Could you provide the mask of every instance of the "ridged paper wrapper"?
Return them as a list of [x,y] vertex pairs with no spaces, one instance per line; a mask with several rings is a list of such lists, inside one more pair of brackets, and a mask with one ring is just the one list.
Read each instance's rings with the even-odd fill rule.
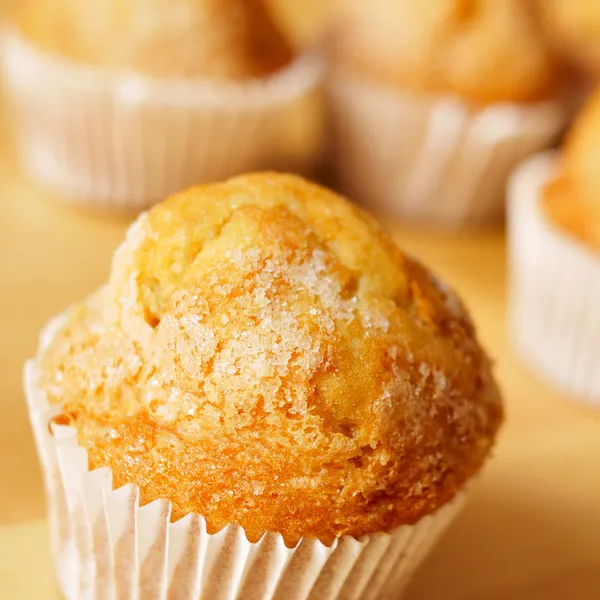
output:
[[199,79],[155,78],[132,73],[119,73],[75,63],[39,50],[12,29],[2,34],[2,62],[5,86],[10,106],[18,155],[26,176],[65,199],[102,208],[136,212],[182,189],[200,183],[219,180],[248,171],[270,168],[301,171],[309,170],[320,157],[323,62],[316,51],[300,56],[286,68],[267,78],[238,83],[215,83]]
[[339,69],[332,69],[327,78],[328,97],[333,129],[333,153],[337,174],[343,190],[353,198],[378,212],[402,219],[450,229],[486,225],[500,220],[504,214],[506,182],[512,169],[529,156],[550,146],[568,120],[567,103],[562,100],[525,104],[499,104],[475,108],[457,98],[425,95],[373,83]]
[[543,186],[558,174],[557,157],[554,153],[546,153],[529,160],[516,171],[509,186],[510,305],[510,333],[515,348],[521,357],[538,373],[565,393],[600,407],[600,255],[554,225],[545,213],[541,204]]

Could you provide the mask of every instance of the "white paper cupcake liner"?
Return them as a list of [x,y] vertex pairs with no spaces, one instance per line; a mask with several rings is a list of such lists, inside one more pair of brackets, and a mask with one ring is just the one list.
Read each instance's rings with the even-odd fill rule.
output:
[[[7,94],[14,113],[14,127],[18,151],[25,173],[35,181],[65,197],[103,207],[137,211],[177,191],[195,184],[222,179],[246,171],[274,167],[300,170],[308,168],[318,149],[319,108],[316,100],[322,83],[322,61],[314,54],[302,56],[286,69],[266,79],[242,84],[214,84],[203,80],[158,79],[130,74],[117,73],[73,63],[38,50],[13,31],[5,31],[3,37],[2,61]],[[285,138],[291,131],[298,132],[298,113],[306,119],[301,126],[310,131],[290,150]]]
[[351,196],[375,209],[406,220],[421,221],[444,228],[489,223],[503,216],[505,184],[512,169],[526,157],[549,146],[564,126],[569,112],[562,102],[544,102],[530,105],[502,104],[476,109],[455,98],[425,96],[370,83],[343,72],[332,72],[328,78],[328,91],[334,129],[336,170],[342,185]]
[[[86,449],[78,445],[75,428],[54,425],[50,434],[49,423],[60,410],[48,404],[44,391],[39,388],[37,360],[26,364],[25,385],[30,417],[43,470],[48,501],[52,548],[61,589],[67,600],[373,600],[398,597],[417,567],[464,504],[466,492],[460,492],[452,501],[414,525],[401,527],[391,532],[365,536],[359,540],[346,535],[328,547],[317,540],[303,539],[293,548],[287,548],[281,535],[268,533],[257,543],[250,543],[241,527],[232,525],[213,535],[207,533],[205,521],[200,515],[190,514],[176,522],[170,523],[170,503],[163,499],[140,508],[138,488],[132,484],[113,491],[111,471],[107,468],[89,471]],[[43,333],[40,346],[43,352],[63,321],[58,319]]]
[[600,407],[600,256],[560,230],[547,218],[540,204],[542,186],[557,174],[556,157],[552,152],[530,159],[516,171],[509,185],[510,285],[510,333],[516,349],[523,359],[544,377],[564,392]]

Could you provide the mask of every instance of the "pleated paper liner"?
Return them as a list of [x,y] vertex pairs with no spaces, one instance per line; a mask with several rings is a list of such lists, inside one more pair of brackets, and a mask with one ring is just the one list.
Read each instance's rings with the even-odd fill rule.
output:
[[[111,209],[138,211],[175,192],[195,184],[223,179],[242,172],[273,167],[295,170],[308,169],[319,150],[321,121],[322,62],[315,52],[302,56],[287,68],[266,79],[246,83],[216,84],[204,80],[161,79],[132,74],[120,74],[71,62],[38,50],[13,31],[5,31],[2,37],[2,59],[6,89],[14,117],[14,126],[19,156],[26,175],[38,183],[71,200]],[[293,149],[287,141],[291,132],[296,135]]]
[[565,393],[600,407],[600,256],[560,230],[547,218],[540,203],[542,187],[557,173],[557,155],[546,153],[529,160],[516,171],[509,186],[510,300],[510,333],[517,352],[538,373]]
[[342,186],[349,195],[377,211],[399,218],[447,228],[484,225],[500,220],[504,212],[505,185],[511,170],[525,158],[550,146],[565,124],[569,113],[563,101],[551,101],[528,105],[500,104],[475,109],[456,98],[427,96],[374,84],[344,72],[333,70],[328,77],[328,93],[334,129],[336,170]]
[[[89,472],[86,449],[78,445],[76,431],[71,427],[53,426],[53,435],[49,430],[49,423],[59,410],[48,403],[44,391],[38,388],[38,364],[34,359],[26,364],[25,383],[31,421],[43,470],[47,494],[52,548],[61,589],[67,600],[373,600],[398,597],[421,562],[462,507],[467,492],[460,492],[455,499],[414,525],[401,527],[391,532],[369,535],[358,540],[349,536],[342,537],[329,547],[314,539],[303,539],[293,548],[287,548],[281,535],[268,533],[257,543],[250,543],[241,527],[232,525],[215,534],[207,533],[205,520],[196,513],[171,524],[169,502],[163,500],[139,507],[139,489],[133,483],[113,491],[111,470],[104,468]],[[64,320],[58,319],[43,333],[40,346],[42,353]]]

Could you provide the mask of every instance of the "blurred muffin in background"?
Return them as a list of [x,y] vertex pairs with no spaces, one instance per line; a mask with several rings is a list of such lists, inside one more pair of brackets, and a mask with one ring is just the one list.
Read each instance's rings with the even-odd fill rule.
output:
[[273,21],[261,0],[211,0],[143,0],[79,2],[75,0],[26,0],[17,10],[16,22],[22,35],[41,50],[62,56],[68,60],[118,71],[130,71],[158,77],[206,78],[212,81],[238,81],[266,77],[286,67],[293,59],[293,50]]
[[418,92],[455,95],[479,105],[501,102],[519,102],[536,101],[551,96],[557,85],[557,65],[524,2],[517,0],[373,0],[368,3],[357,0],[345,0],[349,16],[344,24],[344,32],[336,43],[337,61],[378,82]]
[[566,233],[596,252],[600,255],[600,89],[590,97],[586,106],[574,124],[571,132],[566,141],[562,155],[560,174],[543,190],[543,202],[544,208],[550,219]]
[[374,0],[368,3],[346,0],[330,47],[331,67],[329,87],[334,117],[338,171],[345,187],[365,202],[399,216],[447,226],[479,224],[497,219],[503,212],[505,182],[511,168],[529,154],[550,145],[564,124],[567,115],[562,103],[563,70],[540,30],[528,3],[516,0]]
[[600,91],[596,91],[577,120],[560,155],[546,154],[530,160],[517,171],[511,184],[509,198],[511,265],[511,334],[517,349],[524,359],[549,380],[566,392],[600,406],[600,195]]
[[[113,548],[98,542],[94,556],[81,555],[74,564],[59,556],[58,565],[66,596],[73,599],[92,562],[90,587],[131,586],[132,573],[145,573],[135,560],[154,565],[151,576],[169,590],[169,597],[201,597],[194,588],[201,580],[202,598],[369,599],[399,594],[417,565],[460,507],[466,488],[487,460],[502,420],[502,402],[489,359],[479,343],[469,315],[455,294],[418,263],[402,253],[374,221],[337,195],[297,177],[264,172],[192,189],[166,200],[138,219],[115,255],[108,284],[87,301],[69,311],[45,334],[38,360],[29,367],[28,388],[32,418],[50,485],[46,486],[58,499],[72,488],[89,491],[78,511],[74,501],[53,519],[57,547],[66,547],[92,513],[91,531],[109,530],[114,548],[130,548],[130,554],[103,580]],[[160,499],[169,501],[172,510],[161,513],[161,528],[143,521],[160,509]],[[132,509],[130,499],[137,489],[143,509]],[[68,470],[74,463],[84,466],[75,473]],[[53,437],[47,426],[53,416]]]
[[[75,200],[118,208],[137,210],[185,186],[261,167],[307,169],[316,157],[321,142],[320,61],[314,54],[297,55],[262,0],[91,0],[83,3],[75,0],[27,0],[17,6],[5,43],[4,63],[7,86],[17,118],[16,135],[25,170],[34,179]],[[296,136],[292,145],[287,138],[289,129]]]
[[600,3],[595,0],[538,0],[539,6],[546,30],[551,40],[555,43],[558,50],[564,53],[571,59],[584,68],[596,79],[600,77]]

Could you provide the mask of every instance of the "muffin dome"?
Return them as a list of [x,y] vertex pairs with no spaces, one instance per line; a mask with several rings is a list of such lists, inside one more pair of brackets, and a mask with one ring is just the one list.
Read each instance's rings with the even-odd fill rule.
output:
[[336,52],[341,62],[368,75],[397,86],[426,92],[455,94],[477,103],[536,100],[549,96],[557,82],[558,67],[544,38],[538,28],[528,3],[520,0],[375,0],[368,2],[345,0],[345,16],[336,44]]
[[480,467],[489,452],[502,416],[501,402],[488,359],[477,342],[473,327],[459,299],[415,261],[403,255],[371,219],[335,194],[292,175],[256,174],[190,190],[163,202],[138,220],[115,255],[109,285],[75,310],[43,358],[42,382],[51,402],[63,404],[58,422],[76,427],[92,467],[111,466],[115,485],[137,482],[144,503],[163,497],[172,501],[175,520],[191,511],[204,515],[212,532],[230,523],[240,523],[252,541],[267,531],[280,532],[290,544],[307,535],[327,542],[343,534],[358,536],[414,522],[449,501]]
[[544,194],[545,206],[550,217],[565,230],[573,234],[600,252],[600,91],[596,91],[589,99],[586,106],[578,118],[565,144],[560,175],[546,187]]
[[155,76],[205,77],[216,80],[244,80],[268,75],[285,66],[292,58],[292,50],[272,19],[262,0],[85,0],[25,0],[19,4],[16,20],[21,33],[42,49],[82,63],[120,70],[134,71]]

